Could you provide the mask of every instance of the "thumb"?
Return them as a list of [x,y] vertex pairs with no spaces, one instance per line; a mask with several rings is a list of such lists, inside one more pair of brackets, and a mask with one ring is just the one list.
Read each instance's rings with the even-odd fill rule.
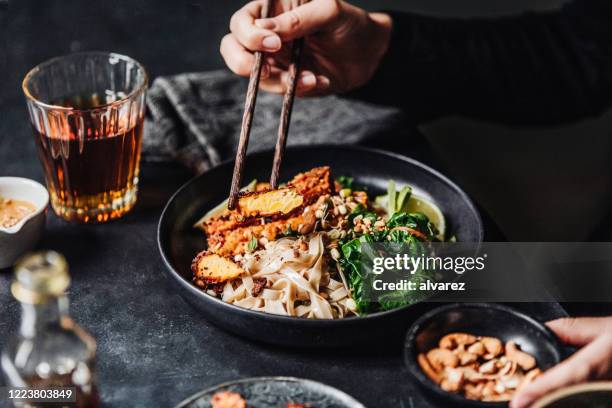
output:
[[280,36],[282,41],[288,41],[324,30],[336,21],[340,15],[342,6],[340,1],[336,0],[314,0],[305,4],[276,16],[277,17],[256,20],[255,23],[258,27],[274,31]]

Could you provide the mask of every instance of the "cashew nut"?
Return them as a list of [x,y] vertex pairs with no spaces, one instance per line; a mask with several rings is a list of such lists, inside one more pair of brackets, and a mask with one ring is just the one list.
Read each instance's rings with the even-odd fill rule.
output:
[[440,339],[439,344],[440,348],[448,349],[452,349],[460,345],[464,345],[465,346],[473,344],[478,339],[474,336],[466,333],[456,332],[458,333],[451,333],[446,335]]
[[522,377],[518,375],[515,375],[507,377],[502,377],[500,380],[504,385],[507,389],[516,389],[521,385]]
[[495,385],[495,392],[498,394],[502,394],[506,391],[506,387],[505,386],[501,381],[497,381]]
[[495,392],[495,382],[493,381],[487,381],[482,391],[482,396],[484,397],[488,397],[492,396]]
[[512,361],[507,361],[503,367],[499,370],[499,375],[503,377],[510,377],[514,375],[516,371],[517,367],[517,366],[516,362]]
[[506,343],[506,355],[510,361],[513,361],[520,366],[523,370],[528,371],[532,369],[536,366],[536,361],[534,357],[520,350],[514,341],[510,341]]
[[477,361],[478,357],[476,354],[466,352],[458,355],[460,361],[460,365],[466,365]]
[[459,345],[457,345],[456,348],[450,350],[455,354],[458,355],[458,356],[466,352],[466,350],[465,345],[461,344]]
[[479,341],[475,343],[468,347],[467,351],[478,356],[480,356],[484,355],[486,351],[484,346],[482,342],[480,341]]
[[458,367],[455,369],[463,371],[463,376],[466,381],[472,381],[476,382],[480,380],[480,375],[477,371],[477,367],[473,368],[474,367]]
[[446,376],[444,380],[440,384],[443,389],[450,392],[456,392],[460,390],[463,384],[463,372],[460,370],[452,368],[446,368],[445,372]]
[[522,382],[519,387],[521,387],[529,383],[542,374],[542,371],[538,368],[534,368],[525,374],[525,375]]
[[442,371],[446,367],[456,368],[459,363],[459,358],[448,349],[441,349],[439,348],[430,350],[427,354],[427,358],[434,369],[439,372]]
[[507,392],[502,393],[494,394],[482,399],[482,401],[494,402],[509,401],[511,398],[511,394]]
[[483,357],[488,360],[496,357],[503,352],[503,347],[502,343],[499,339],[492,337],[482,337],[481,341],[487,353]]
[[450,383],[447,379],[445,379],[441,381],[440,386],[444,391],[451,392],[456,392],[459,390],[459,386],[455,384]]
[[440,383],[442,379],[440,375],[436,372],[430,364],[426,356],[422,353],[420,353],[417,358],[419,365],[425,374],[433,381],[437,384],[441,384]]
[[479,371],[482,374],[493,374],[497,372],[497,365],[496,367],[497,360],[490,360],[480,366]]
[[514,341],[510,341],[504,345],[499,339],[492,337],[478,337],[465,333],[449,333],[438,342],[440,348],[435,348],[424,354],[419,354],[418,363],[427,376],[444,390],[449,392],[460,393],[469,399],[484,401],[509,401],[515,391],[541,374],[541,370],[537,368],[535,358],[521,350]]
[[482,398],[482,394],[485,384],[484,382],[480,382],[476,384],[469,383],[465,384],[465,394],[466,398],[471,399],[479,400]]

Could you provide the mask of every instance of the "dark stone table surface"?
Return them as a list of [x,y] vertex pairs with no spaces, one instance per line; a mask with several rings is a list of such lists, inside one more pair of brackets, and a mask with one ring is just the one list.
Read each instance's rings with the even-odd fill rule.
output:
[[[156,166],[144,165],[142,174],[143,181],[139,201],[134,211],[123,219],[103,225],[82,226],[65,223],[50,213],[45,237],[40,247],[60,251],[67,256],[73,281],[70,293],[72,317],[96,337],[98,344],[98,371],[100,387],[105,407],[167,407],[206,387],[229,380],[254,376],[282,375],[304,377],[324,382],[348,392],[369,407],[429,407],[403,368],[400,345],[384,349],[308,350],[282,349],[252,342],[226,333],[205,321],[176,294],[162,272],[163,265],[156,244],[156,225],[163,204],[172,192],[190,175],[176,166]],[[19,306],[9,293],[10,271],[2,271],[0,278],[0,347],[17,326],[20,313]],[[545,304],[519,305],[542,320],[561,315],[564,310]],[[16,174],[29,175],[26,169],[5,164],[12,154],[3,148],[0,152],[0,174]],[[32,152],[24,152],[23,162],[33,163]]]
[[[197,315],[173,290],[162,274],[163,265],[156,246],[156,226],[163,205],[174,191],[192,175],[178,165],[146,165],[142,167],[139,201],[135,209],[123,219],[103,225],[84,226],[65,223],[50,212],[45,237],[40,247],[61,251],[68,259],[73,282],[69,293],[73,318],[96,337],[98,344],[98,378],[104,405],[110,407],[169,407],[203,388],[225,381],[253,376],[284,375],[311,378],[342,389],[370,407],[430,407],[409,379],[401,361],[401,347],[332,351],[280,349],[242,339],[217,329]],[[0,87],[0,176],[20,176],[43,180],[18,83],[28,68],[50,57],[80,50],[103,49],[125,53],[142,61],[150,70],[152,77],[162,74],[215,68],[221,65],[217,50],[220,37],[226,31],[228,17],[241,2],[183,1],[46,1],[22,0],[8,3],[0,0],[0,21],[3,31],[0,67],[3,77]],[[11,270],[0,271],[0,348],[16,329],[20,314],[19,306],[8,292]],[[565,314],[563,309],[554,305],[535,304],[519,306],[541,320]]]
[[[304,377],[324,382],[348,392],[369,407],[429,407],[420,392],[410,380],[402,364],[401,347],[390,339],[390,346],[383,349],[303,350],[282,349],[252,342],[226,333],[205,321],[174,292],[162,273],[163,264],[156,245],[156,226],[162,207],[175,189],[192,176],[178,165],[164,164],[142,166],[142,179],[138,205],[125,218],[102,225],[75,225],[59,220],[50,210],[46,234],[40,247],[57,250],[65,254],[69,262],[73,282],[69,293],[72,317],[96,337],[98,344],[98,377],[104,405],[110,407],[169,407],[203,388],[225,381],[244,377],[280,375]],[[0,125],[3,141],[0,145],[0,175],[24,176],[42,180],[23,106],[17,104],[3,109]],[[0,274],[0,345],[16,330],[20,314],[19,305],[9,294],[10,270],[3,270]],[[525,304],[517,306],[542,320],[563,315],[565,311],[557,305],[539,304]]]

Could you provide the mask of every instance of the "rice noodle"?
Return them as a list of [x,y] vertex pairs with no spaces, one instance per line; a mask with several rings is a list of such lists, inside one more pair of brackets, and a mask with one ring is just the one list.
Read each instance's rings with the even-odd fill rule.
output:
[[[330,270],[335,271],[335,266],[331,269],[325,256],[325,249],[322,233],[313,233],[299,238],[283,238],[267,244],[265,249],[244,256],[241,263],[248,274],[225,284],[221,296],[224,301],[249,309],[281,315],[323,319],[341,318],[356,313],[356,305],[342,282],[333,278],[330,274]],[[260,294],[253,295],[254,280],[258,278],[266,278],[267,284]],[[307,249],[301,248],[305,242]]]

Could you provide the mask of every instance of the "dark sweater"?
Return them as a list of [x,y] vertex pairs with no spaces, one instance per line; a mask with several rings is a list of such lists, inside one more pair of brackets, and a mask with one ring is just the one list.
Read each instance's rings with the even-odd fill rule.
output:
[[612,0],[577,0],[554,12],[532,12],[510,17],[465,19],[437,18],[392,11],[393,25],[392,38],[388,52],[371,82],[359,90],[352,92],[351,96],[377,103],[401,106],[417,123],[452,114],[457,114],[516,125],[544,125],[557,124],[599,114],[612,103]]

